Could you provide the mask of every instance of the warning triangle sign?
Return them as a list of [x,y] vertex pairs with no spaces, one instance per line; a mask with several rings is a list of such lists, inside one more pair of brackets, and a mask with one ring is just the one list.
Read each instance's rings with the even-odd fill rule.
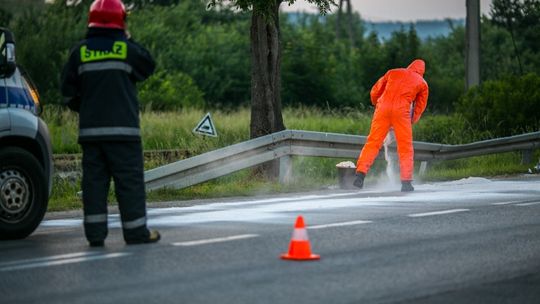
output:
[[193,130],[194,133],[203,134],[201,135],[217,137],[217,132],[212,121],[210,113],[207,113],[197,125]]

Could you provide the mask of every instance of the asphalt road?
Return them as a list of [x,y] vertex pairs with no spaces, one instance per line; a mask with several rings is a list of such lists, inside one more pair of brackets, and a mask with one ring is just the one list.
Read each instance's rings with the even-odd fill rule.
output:
[[[491,180],[472,178],[453,182],[417,185],[414,193],[401,194],[396,186],[386,189],[372,186],[362,191],[329,191],[314,194],[221,200],[180,208],[173,202],[166,208],[149,208],[149,226],[162,231],[163,241],[154,245],[127,246],[123,243],[117,215],[111,213],[109,221],[111,229],[104,249],[90,249],[84,241],[80,216],[69,214],[48,214],[47,219],[34,234],[25,240],[0,242],[0,303],[324,303],[540,303],[540,177],[509,180]],[[304,216],[313,252],[322,256],[319,261],[300,262],[280,260],[279,256],[287,250],[297,215]]]

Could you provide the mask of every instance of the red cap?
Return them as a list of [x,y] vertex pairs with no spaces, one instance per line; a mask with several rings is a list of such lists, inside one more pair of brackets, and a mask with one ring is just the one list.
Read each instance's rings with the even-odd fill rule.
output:
[[95,0],[92,4],[90,8],[88,22],[88,27],[96,27],[118,29],[125,29],[125,25],[126,13],[125,7],[121,0]]

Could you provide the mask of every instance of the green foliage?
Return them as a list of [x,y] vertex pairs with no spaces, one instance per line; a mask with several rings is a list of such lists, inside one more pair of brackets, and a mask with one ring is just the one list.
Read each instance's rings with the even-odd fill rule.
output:
[[415,59],[419,57],[419,52],[420,42],[415,30],[412,25],[407,33],[404,28],[399,31],[393,33],[390,39],[385,44],[385,57],[386,69],[389,69],[399,67],[406,67]]
[[[262,0],[231,0],[232,4],[237,8],[243,11],[253,11],[254,13],[268,17],[272,17],[273,15],[276,3],[278,3],[278,5],[283,2],[284,5],[291,5],[297,1],[295,0],[274,1]],[[321,14],[325,14],[329,12],[331,7],[336,5],[335,0],[304,0],[307,2],[315,5],[320,9]],[[218,5],[229,1],[219,0],[209,0],[208,3],[208,7],[214,7]]]
[[0,25],[9,25],[10,22],[13,17],[12,13],[11,13],[8,11],[4,10],[4,8],[0,8]]
[[513,48],[513,53],[506,54],[514,57],[517,62],[519,75],[532,72],[540,73],[540,2],[537,0],[494,0],[491,7],[491,11],[492,23],[508,31]]
[[177,71],[189,75],[194,81],[197,87],[203,92],[207,104],[228,106],[245,104],[249,99],[250,76],[249,71],[249,40],[247,19],[245,15],[233,14],[226,7],[219,13],[206,10],[203,4],[198,1],[184,1],[178,5],[170,8],[152,7],[138,11],[130,17],[130,29],[134,34],[139,42],[148,47],[151,53],[155,58],[159,69],[173,73]]
[[521,164],[521,153],[517,152],[489,155],[462,159],[431,163],[425,175],[421,177],[422,180],[427,181],[455,180],[475,176],[498,176],[522,174],[528,170],[527,165]]
[[484,41],[488,41],[491,43],[481,43],[481,78],[483,81],[488,80],[494,80],[504,78],[510,75],[520,75],[520,69],[518,61],[516,57],[511,35],[506,29],[493,25],[490,21],[483,19],[481,36]]
[[320,40],[328,40],[327,36],[331,36],[333,33],[323,26],[315,16],[309,16],[305,15],[301,18],[309,18],[309,21],[305,20],[301,20],[302,23],[309,23],[309,27],[300,27],[295,31],[292,25],[282,21],[284,27],[291,30],[284,31],[282,39],[283,53],[282,71],[283,102],[285,105],[292,104],[305,104],[316,105],[323,107],[329,104],[335,104],[336,100],[333,95],[330,80],[335,71],[332,66],[328,61],[329,56],[335,57],[334,52],[338,50],[330,45],[321,45]]
[[83,36],[86,20],[86,9],[85,5],[73,6],[66,6],[64,1],[57,1],[53,4],[48,5],[42,10],[30,9],[23,12],[19,17],[14,19],[10,26],[15,35],[16,43],[17,60],[30,74],[37,86],[41,96],[45,103],[60,103],[61,99],[59,88],[60,71],[67,60],[68,53],[73,43]]
[[413,136],[415,140],[434,143],[453,144],[464,144],[476,141],[495,138],[494,134],[488,130],[486,131],[476,129],[463,115],[456,113],[457,114],[443,115],[436,115],[424,114],[418,123],[413,126]]
[[[181,108],[174,111],[162,111],[158,112],[146,111],[141,114],[141,126],[144,150],[179,149],[185,149],[188,155],[195,155],[249,139],[250,110],[246,108],[230,111],[223,111],[215,110],[211,111],[212,117],[219,136],[215,138],[208,138],[193,134],[192,130],[206,113],[201,109]],[[303,130],[360,135],[368,135],[373,114],[353,109],[333,110],[335,109],[324,110],[314,107],[285,108],[283,112],[285,122],[289,129]],[[436,115],[424,114],[420,121],[413,128],[415,140],[448,144],[461,144],[495,137],[494,133],[477,130],[465,119],[464,115]],[[78,121],[76,114],[64,108],[51,105],[45,108],[43,118],[49,127],[53,144],[53,150],[54,154],[75,153],[81,152],[77,143],[78,131],[77,127]]]
[[453,104],[460,98],[463,93],[465,86],[464,80],[465,70],[464,54],[465,50],[465,29],[462,27],[457,27],[446,37],[438,37],[427,40],[421,47],[420,51],[426,62],[426,70],[425,77],[430,89],[428,105],[428,109],[432,112],[437,113],[449,113],[453,112]]
[[63,107],[56,105],[49,105],[45,107],[41,118],[47,123],[51,137],[53,153],[57,154],[76,153],[80,153],[80,147],[77,141],[78,139],[78,118],[77,114]]
[[142,107],[147,110],[155,110],[164,111],[190,107],[201,108],[204,104],[203,94],[194,83],[191,77],[181,72],[173,72],[159,71],[153,75],[140,86],[139,93],[139,97]]
[[[353,13],[352,24],[355,39],[352,45],[344,31],[336,40],[336,15],[302,15],[294,20],[283,13],[280,18],[282,49],[282,100],[285,106],[299,105],[329,109],[353,108],[365,111],[371,109],[369,94],[371,87],[388,69],[407,66],[414,58],[420,57],[426,60],[426,79],[431,89],[427,111],[433,113],[451,114],[457,101],[464,94],[465,30],[462,26],[453,27],[451,35],[420,41],[414,28],[403,28],[382,42],[375,33],[365,34],[365,26],[359,15]],[[212,9],[208,9],[205,1],[193,0],[178,1],[172,0],[155,1],[133,0],[136,5],[128,18],[128,27],[134,39],[150,50],[158,65],[157,74],[140,88],[144,106],[156,109],[197,106],[226,109],[248,106],[250,102],[251,79],[250,58],[250,13],[239,12],[236,8],[245,8],[248,12],[255,6],[262,8],[271,1],[238,0],[227,3],[218,0],[210,2]],[[14,32],[17,43],[17,58],[33,78],[45,103],[60,103],[59,76],[71,46],[85,36],[88,7],[93,0],[84,0],[81,5],[65,6],[66,0],[32,9],[31,0],[0,0],[4,14],[0,16]],[[503,79],[509,75],[521,75],[521,72],[540,74],[540,21],[538,0],[496,0],[490,16],[482,19],[481,77],[483,81]],[[331,1],[309,1],[320,6],[331,5]],[[471,128],[483,121],[470,121]],[[531,86],[531,94],[540,89]],[[281,6],[296,1],[282,1]],[[512,4],[507,8],[502,4]]]
[[488,131],[497,136],[504,136],[517,134],[525,132],[536,131],[540,128],[540,89],[540,76],[533,74],[529,74],[522,77],[508,77],[503,80],[486,81],[481,85],[470,90],[459,102],[456,109],[476,128],[481,131]]
[[181,0],[123,0],[124,4],[133,9],[140,9],[144,7],[152,5],[165,6],[170,6],[178,4]]
[[0,26],[7,27],[9,24],[6,19],[2,19],[2,15],[12,17],[23,13],[29,9],[42,9],[45,5],[45,1],[27,0],[0,0]]

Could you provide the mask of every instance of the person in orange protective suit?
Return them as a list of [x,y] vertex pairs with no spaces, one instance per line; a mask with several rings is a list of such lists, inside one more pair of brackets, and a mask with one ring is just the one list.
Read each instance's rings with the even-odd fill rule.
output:
[[370,133],[357,161],[356,171],[357,177],[353,184],[359,188],[363,187],[365,177],[377,155],[389,130],[393,127],[397,142],[400,170],[400,177],[402,184],[401,192],[415,191],[411,183],[413,176],[413,165],[414,153],[412,135],[412,125],[419,120],[427,105],[428,93],[428,86],[423,77],[425,70],[425,61],[416,58],[407,68],[391,69],[377,81],[370,93],[371,101],[375,108],[375,112],[372,121]]

